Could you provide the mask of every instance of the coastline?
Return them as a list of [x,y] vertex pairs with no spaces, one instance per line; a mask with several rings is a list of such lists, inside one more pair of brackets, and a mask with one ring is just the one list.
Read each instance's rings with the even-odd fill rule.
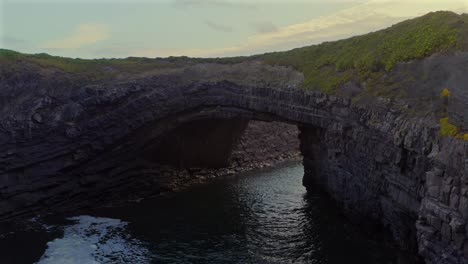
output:
[[193,186],[210,182],[217,179],[227,177],[234,177],[239,174],[264,168],[271,168],[285,162],[302,160],[299,148],[298,128],[294,125],[276,122],[250,121],[243,135],[232,151],[229,167],[212,169],[200,168],[176,168],[170,165],[152,164],[151,173],[142,172],[138,174],[134,173],[129,174],[123,173],[116,178],[109,179],[103,178],[101,184],[86,186],[80,186],[79,195],[68,197],[66,192],[62,198],[57,197],[58,202],[44,202],[38,206],[25,208],[1,219],[0,222],[7,222],[17,219],[21,219],[58,213],[65,214],[93,208],[117,206],[129,202],[135,202],[161,195],[167,195],[189,189]]

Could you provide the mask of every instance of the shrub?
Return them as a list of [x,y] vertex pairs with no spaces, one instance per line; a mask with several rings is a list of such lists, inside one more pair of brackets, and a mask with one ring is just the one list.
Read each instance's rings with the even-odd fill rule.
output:
[[450,123],[450,121],[448,117],[440,119],[440,135],[443,136],[451,136],[456,137],[459,131],[459,128],[456,126]]
[[464,30],[468,30],[468,24],[465,17],[449,12],[435,12],[415,19],[404,21],[386,29],[359,36],[352,37],[347,39],[314,45],[283,52],[268,53],[257,57],[271,64],[275,64],[291,66],[303,72],[305,77],[305,88],[321,90],[328,93],[334,93],[339,86],[347,82],[349,78],[342,77],[349,75],[343,73],[347,71],[353,80],[364,81],[377,72],[392,71],[397,64],[423,58],[435,53],[456,50],[467,50],[468,46]]
[[450,90],[447,88],[445,88],[441,93],[441,98],[449,98],[451,94]]

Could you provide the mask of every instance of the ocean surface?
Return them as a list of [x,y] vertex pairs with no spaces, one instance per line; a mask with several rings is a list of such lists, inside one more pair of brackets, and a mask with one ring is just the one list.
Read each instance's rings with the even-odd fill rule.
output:
[[366,264],[405,263],[396,250],[380,240],[379,235],[367,234],[346,219],[332,201],[320,191],[307,192],[302,185],[303,167],[298,163],[290,163],[276,168],[252,172],[226,179],[220,179],[208,184],[196,186],[191,190],[131,203],[118,207],[94,209],[75,215],[55,215],[44,217],[38,216],[34,218],[0,225],[0,264],[23,263],[57,264],[76,263],[84,264],[91,263],[324,263],[353,263]]

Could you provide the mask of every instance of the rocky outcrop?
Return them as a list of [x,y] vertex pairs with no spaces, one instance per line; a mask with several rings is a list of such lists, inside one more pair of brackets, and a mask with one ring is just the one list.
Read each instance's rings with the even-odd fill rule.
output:
[[[320,184],[351,214],[380,221],[389,228],[393,236],[403,247],[419,253],[427,263],[468,263],[467,236],[468,209],[466,205],[467,174],[466,169],[468,158],[466,150],[468,144],[461,140],[449,137],[441,137],[439,133],[438,118],[449,117],[458,127],[465,128],[468,106],[465,85],[467,81],[468,53],[459,53],[455,55],[434,55],[424,60],[400,65],[392,72],[385,75],[389,90],[404,91],[406,103],[398,105],[399,100],[380,109],[369,107],[350,107],[349,118],[360,121],[347,126],[340,122],[336,122],[320,128],[305,126],[301,128],[301,143],[306,173],[304,180],[305,185]],[[440,91],[447,87],[451,92],[447,110],[441,106]]]
[[[210,126],[203,126],[197,133],[212,141],[207,141],[205,155],[225,139],[226,143],[220,150],[230,150],[239,136],[233,137],[226,133],[235,129],[240,136],[243,120],[256,119],[271,121],[276,119],[267,109],[273,107],[272,100],[264,96],[281,96],[289,93],[267,87],[276,84],[275,77],[282,82],[289,82],[290,89],[300,81],[300,74],[290,70],[255,64],[249,68],[235,66],[231,75],[224,73],[228,66],[201,65],[181,72],[190,76],[197,73],[206,80],[188,81],[180,78],[182,73],[145,76],[130,80],[86,85],[86,81],[77,76],[60,72],[46,72],[34,65],[22,65],[22,70],[2,68],[0,96],[3,102],[0,123],[0,215],[3,219],[33,211],[40,207],[47,209],[59,208],[64,204],[80,205],[84,201],[112,195],[114,188],[123,184],[132,192],[149,178],[160,184],[158,192],[167,190],[172,181],[174,164],[158,158],[157,150],[164,147],[168,135],[178,135],[174,131],[189,124],[212,120]],[[235,82],[237,77],[241,82],[249,79],[248,73],[268,78],[257,82],[261,87],[241,86]],[[244,156],[234,152],[233,160],[242,161],[247,168],[261,166],[252,160],[251,166]],[[198,140],[186,137],[195,131],[181,133],[176,138],[192,144]],[[192,171],[201,164],[190,164],[200,153],[193,152],[186,161]],[[265,109],[257,111],[249,111],[249,105],[254,105],[257,98],[264,102],[257,105]],[[290,111],[285,103],[277,110],[298,116],[298,111]],[[219,75],[211,76],[215,70],[226,75],[228,81],[218,81]],[[230,156],[218,150],[216,157],[221,162]],[[208,135],[224,134],[231,137],[214,139]],[[182,145],[170,144],[172,150],[180,150]],[[267,159],[256,157],[263,162],[272,162]],[[200,145],[191,145],[191,149],[198,149]],[[285,145],[292,141],[282,140]],[[267,144],[257,139],[258,144]],[[243,145],[247,152],[252,151]],[[231,122],[239,125],[230,126]],[[265,153],[263,146],[260,153]],[[283,154],[276,157],[282,159]],[[201,161],[210,160],[205,157]]]
[[419,219],[417,224],[419,247],[421,254],[427,257],[429,263],[468,263],[468,246],[467,237],[468,229],[467,227],[468,213],[468,145],[452,138],[446,138],[436,143],[434,151],[430,154],[434,159],[434,166],[427,172],[424,186],[425,194],[422,200],[419,212]]
[[[155,160],[156,156],[148,156],[148,153],[135,158],[135,161],[116,166],[112,172],[89,175],[85,177],[69,177],[67,189],[74,185],[73,193],[77,196],[63,193],[55,193],[57,201],[47,193],[49,189],[37,188],[30,185],[28,189],[16,188],[18,189],[4,188],[8,190],[17,191],[18,195],[11,196],[12,200],[3,200],[4,204],[15,203],[19,195],[32,206],[19,207],[10,214],[2,215],[4,221],[19,216],[34,213],[47,213],[47,210],[64,211],[73,211],[77,209],[95,206],[114,205],[165,193],[181,191],[198,184],[224,177],[231,177],[236,174],[251,170],[274,166],[283,162],[301,159],[297,126],[278,122],[242,121],[247,124],[242,127],[242,136],[231,143],[233,148],[229,151],[228,164],[219,168],[192,165],[187,167],[165,162],[166,160]],[[42,180],[43,185],[52,184],[58,181],[63,181],[64,175],[56,174]],[[206,122],[191,124],[192,129],[198,125],[206,132]],[[222,124],[225,120],[213,120]],[[236,124],[236,120],[231,120],[230,123]],[[212,150],[210,145],[205,148]],[[216,133],[220,132],[217,126]]]
[[[427,263],[466,263],[468,255],[467,204],[467,154],[465,143],[457,139],[439,137],[438,121],[425,100],[418,101],[416,110],[410,102],[423,90],[416,81],[404,83],[416,92],[409,102],[372,97],[372,102],[355,104],[350,99],[299,89],[298,85],[303,81],[302,75],[292,69],[270,66],[257,62],[230,65],[202,64],[169,71],[151,72],[103,82],[88,81],[79,76],[51,70],[45,71],[33,65],[18,65],[16,69],[0,67],[0,219],[10,217],[40,208],[57,208],[65,204],[81,205],[82,201],[96,201],[104,197],[121,196],[114,191],[123,187],[130,193],[147,189],[149,194],[181,188],[187,183],[229,174],[278,159],[293,157],[294,153],[281,155],[293,142],[276,138],[295,137],[293,132],[264,132],[265,123],[251,123],[245,135],[251,138],[234,148],[249,120],[286,122],[300,126],[300,139],[305,169],[304,186],[319,184],[354,217],[382,223],[402,247],[420,254]],[[429,68],[427,83],[434,77],[434,83],[444,84],[445,78],[459,78],[454,75],[441,76],[430,72],[440,69],[433,58],[428,67],[425,61],[402,65],[386,77],[389,82],[397,82],[406,71],[417,73]],[[438,98],[440,94],[431,88],[429,98]],[[268,148],[264,147],[271,140],[279,143]],[[362,90],[365,84],[352,84]],[[212,168],[227,166],[230,157],[232,163],[226,168]],[[272,150],[277,154],[266,155]]]
[[401,118],[399,113],[383,111],[369,111],[363,108],[350,108],[349,117],[361,117],[360,122],[344,125],[339,122],[320,128],[308,126],[301,126],[301,150],[304,156],[305,177],[304,186],[321,185],[343,207],[348,214],[362,223],[372,224],[380,222],[390,231],[392,236],[401,247],[414,252],[419,252],[427,263],[467,263],[468,255],[467,248],[467,197],[463,190],[467,190],[466,169],[467,155],[465,149],[468,145],[460,140],[449,138],[439,138],[439,127],[431,125],[431,120]]
[[[451,93],[450,100],[448,107],[448,114],[450,118],[457,126],[461,127],[468,128],[468,89],[466,89],[466,85],[468,82],[468,76],[467,72],[468,66],[468,53],[462,53],[457,56],[450,58],[444,57],[440,58],[436,57],[432,63],[426,63],[427,67],[429,67],[428,72],[437,72],[440,80],[444,83],[440,86],[449,89]],[[442,67],[437,65],[443,65]]]
[[286,161],[300,160],[302,157],[299,150],[299,131],[296,125],[287,124],[278,122],[250,121],[247,126],[241,138],[236,142],[229,158],[229,164],[221,168],[193,167],[185,168],[169,166],[162,166],[166,172],[160,174],[165,175],[164,179],[157,183],[163,190],[174,191],[185,189],[195,184],[222,177],[228,177],[233,175],[251,170],[270,167]]
[[247,170],[251,168],[266,167],[273,165],[280,162],[292,160],[302,159],[299,149],[299,131],[296,125],[277,122],[250,121],[242,137],[237,146],[233,150],[230,162],[230,166],[236,166]]

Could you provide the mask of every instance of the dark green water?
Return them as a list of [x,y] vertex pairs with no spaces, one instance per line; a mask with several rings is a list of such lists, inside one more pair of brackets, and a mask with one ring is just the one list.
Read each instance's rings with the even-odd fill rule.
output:
[[196,187],[190,191],[130,204],[123,207],[94,210],[80,216],[53,216],[46,219],[36,218],[23,223],[12,223],[2,229],[3,233],[0,237],[0,263],[85,263],[334,263],[338,264],[347,263],[396,263],[396,251],[383,245],[378,239],[373,239],[359,231],[342,216],[337,208],[323,194],[312,192],[307,194],[301,183],[304,168],[299,164],[290,164],[278,168],[252,173],[229,179],[224,179],[208,184]]

